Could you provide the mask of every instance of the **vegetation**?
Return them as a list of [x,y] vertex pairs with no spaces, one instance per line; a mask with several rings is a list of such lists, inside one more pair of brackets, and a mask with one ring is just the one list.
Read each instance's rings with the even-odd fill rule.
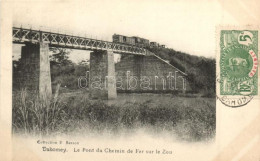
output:
[[[100,100],[89,100],[87,95],[83,93],[83,94],[72,96],[61,95],[58,100],[52,100],[51,102],[43,101],[27,92],[26,89],[14,94],[13,101],[13,132],[22,134],[45,135],[72,134],[77,134],[84,135],[108,133],[112,136],[121,135],[124,131],[128,134],[132,134],[137,130],[141,128],[148,130],[150,132],[157,134],[164,132],[170,133],[180,139],[187,141],[197,141],[210,139],[214,136],[215,130],[215,102],[208,98],[192,98],[172,97],[171,95],[160,97],[156,94],[145,96],[136,94],[134,101],[125,101],[123,102],[117,101],[109,105],[105,102]],[[123,97],[128,97],[130,96],[119,95],[119,100],[127,100]]]
[[[70,52],[70,50],[66,49],[56,48],[52,48],[53,55],[51,55],[50,60],[51,73],[52,87],[56,87],[57,84],[61,84],[61,87],[65,87],[68,89],[72,90],[74,89],[78,89],[78,78],[82,76],[86,76],[86,71],[90,70],[89,69],[89,65],[88,61],[84,60],[83,60],[77,64],[73,63],[69,58],[68,56]],[[64,89],[66,89],[65,88],[61,88]]]
[[205,96],[211,97],[215,96],[216,68],[216,63],[215,59],[213,59],[191,55],[178,51],[172,50],[174,49],[160,48],[150,48],[149,50],[159,56],[163,59],[168,60],[172,65],[176,67],[182,71],[186,72],[188,76],[188,80],[193,92],[196,93],[200,93],[204,95]]

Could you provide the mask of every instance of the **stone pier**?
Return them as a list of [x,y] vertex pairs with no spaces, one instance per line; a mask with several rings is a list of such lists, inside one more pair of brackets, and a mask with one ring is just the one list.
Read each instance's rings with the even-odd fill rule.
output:
[[[144,69],[145,60],[144,57],[146,56],[140,55],[134,55],[134,60],[133,58],[134,63],[132,64],[134,64],[133,69],[133,76],[135,76],[136,77],[138,81],[137,80],[137,85],[135,89],[133,90],[139,91],[143,90],[140,87],[140,81],[142,77]],[[130,81],[129,83],[131,83]]]
[[191,91],[190,86],[187,81],[187,75],[172,65],[168,62],[155,55],[142,56],[140,55],[126,55],[121,57],[121,61],[116,64],[116,68],[117,78],[122,78],[121,81],[120,88],[118,88],[118,92],[147,92],[162,93],[166,92],[173,93],[178,93],[187,91]]
[[40,97],[49,98],[52,96],[51,79],[50,71],[49,52],[49,45],[44,43],[35,44],[27,43],[26,45],[22,47],[21,59],[21,63],[23,64],[22,68],[22,72],[20,76],[21,84],[21,88],[25,88],[30,91],[34,91],[38,93]]
[[115,71],[114,56],[113,52],[108,50],[109,51],[95,51],[90,53],[90,80],[89,84],[90,98],[95,99],[114,99],[117,97],[116,84]]

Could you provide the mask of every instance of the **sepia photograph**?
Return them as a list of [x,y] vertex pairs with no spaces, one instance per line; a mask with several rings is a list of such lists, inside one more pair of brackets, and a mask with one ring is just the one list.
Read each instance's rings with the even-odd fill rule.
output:
[[[123,135],[131,135],[140,129],[151,135],[160,135],[160,133],[167,133],[178,140],[195,142],[213,140],[215,135],[216,113],[216,99],[215,90],[216,68],[214,52],[210,55],[203,55],[204,50],[199,54],[189,52],[184,49],[174,49],[174,43],[167,43],[168,39],[173,41],[182,38],[171,38],[169,31],[160,30],[150,34],[138,29],[137,26],[128,26],[134,31],[128,32],[121,29],[112,28],[103,35],[99,33],[92,33],[86,29],[85,33],[75,33],[79,30],[77,26],[72,28],[71,33],[66,32],[66,25],[48,25],[32,20],[29,24],[14,19],[12,31],[13,51],[13,84],[12,88],[13,94],[12,116],[13,134],[24,135],[46,136],[63,134],[68,135],[84,135],[99,134],[108,137],[113,137]],[[166,28],[176,28],[165,24],[169,20],[166,16],[165,20],[157,20],[145,22],[150,24],[159,23]],[[101,21],[94,25],[102,25]],[[156,16],[165,16],[158,13]],[[119,21],[117,25],[124,23]]]

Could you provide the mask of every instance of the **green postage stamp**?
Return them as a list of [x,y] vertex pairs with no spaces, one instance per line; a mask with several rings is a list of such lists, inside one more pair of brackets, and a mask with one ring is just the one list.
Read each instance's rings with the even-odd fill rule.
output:
[[220,76],[221,80],[220,87],[220,95],[257,95],[258,73],[257,75],[258,61],[258,55],[257,57],[258,49],[258,31],[254,30],[221,30],[220,41]]
[[[258,30],[220,30],[219,40],[220,50],[219,64],[220,72],[220,85],[219,90],[222,97],[222,103],[228,106],[235,107],[241,106],[245,104],[251,100],[253,96],[258,94],[258,47]],[[232,98],[238,98],[237,100]],[[242,101],[244,97],[244,102]]]

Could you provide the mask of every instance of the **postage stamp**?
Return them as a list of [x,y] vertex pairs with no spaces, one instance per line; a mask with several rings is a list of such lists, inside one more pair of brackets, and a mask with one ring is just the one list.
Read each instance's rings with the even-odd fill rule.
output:
[[254,96],[258,94],[258,76],[257,72],[258,66],[258,30],[220,30],[219,40],[220,54],[219,60],[220,78],[219,80],[220,86],[219,88],[221,97],[221,102],[228,106],[233,107],[237,107],[242,106],[248,103],[252,98]]

